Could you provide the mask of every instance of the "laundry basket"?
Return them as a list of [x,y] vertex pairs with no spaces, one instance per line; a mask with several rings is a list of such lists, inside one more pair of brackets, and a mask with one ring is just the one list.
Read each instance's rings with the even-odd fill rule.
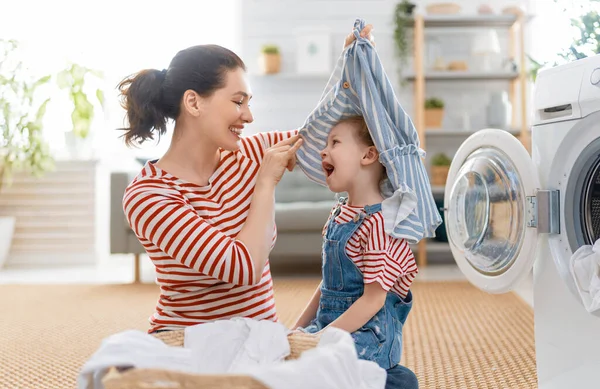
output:
[[[104,389],[236,389],[268,389],[265,385],[250,376],[235,374],[202,375],[157,369],[134,369],[120,370],[112,367],[103,379]],[[316,347],[319,340],[319,335],[301,333],[291,333],[288,337],[291,353],[285,360],[297,359],[303,351]],[[183,346],[184,330],[161,332],[153,335],[170,346]]]

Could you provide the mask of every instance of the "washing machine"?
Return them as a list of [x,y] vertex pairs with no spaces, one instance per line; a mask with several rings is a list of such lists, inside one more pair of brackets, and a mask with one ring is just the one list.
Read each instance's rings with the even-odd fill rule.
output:
[[588,313],[577,290],[569,266],[572,255],[581,245],[590,245],[600,238],[600,55],[539,72],[534,89],[534,119],[531,156],[514,135],[500,129],[484,129],[473,134],[461,145],[452,162],[445,191],[445,220],[451,251],[460,269],[472,284],[489,293],[507,293],[533,272],[533,299],[536,357],[539,389],[600,388],[600,314]]

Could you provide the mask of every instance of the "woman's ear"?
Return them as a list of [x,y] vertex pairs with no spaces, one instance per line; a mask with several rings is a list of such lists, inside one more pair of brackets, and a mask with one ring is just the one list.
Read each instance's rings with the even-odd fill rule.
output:
[[361,164],[364,165],[369,165],[373,163],[378,161],[379,158],[379,154],[375,146],[369,146],[366,150],[361,160]]
[[197,117],[202,113],[203,102],[203,98],[198,95],[194,90],[188,90],[184,93],[182,101],[183,107],[186,112],[192,116]]

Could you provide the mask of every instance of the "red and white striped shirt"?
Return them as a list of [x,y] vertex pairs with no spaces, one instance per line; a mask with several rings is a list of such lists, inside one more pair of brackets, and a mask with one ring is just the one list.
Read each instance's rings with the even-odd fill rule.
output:
[[[158,283],[161,291],[155,312],[150,318],[150,332],[160,329],[175,329],[219,319],[246,317],[261,320],[277,320],[271,275],[268,261],[263,269],[255,269],[247,247],[236,239],[246,220],[255,186],[256,178],[265,150],[276,143],[297,133],[295,131],[262,133],[242,138],[240,150],[232,151],[220,150],[220,161],[207,186],[200,186],[180,179],[158,168],[149,162],[127,188],[123,200],[123,207],[127,220],[156,267]],[[253,273],[258,271],[262,272],[262,279],[252,286]],[[276,228],[273,233],[273,246],[277,237]]]
[[[385,233],[383,215],[380,211],[366,218],[350,239],[346,247],[346,253],[362,273],[364,284],[378,282],[386,292],[391,290],[402,297],[406,297],[409,289],[418,271],[414,256],[407,242],[403,239],[396,239]],[[335,219],[336,223],[340,224],[349,222],[359,213],[364,211],[364,208],[343,204],[339,214]],[[322,231],[324,235],[327,230],[327,223]],[[332,210],[330,218],[334,215]]]

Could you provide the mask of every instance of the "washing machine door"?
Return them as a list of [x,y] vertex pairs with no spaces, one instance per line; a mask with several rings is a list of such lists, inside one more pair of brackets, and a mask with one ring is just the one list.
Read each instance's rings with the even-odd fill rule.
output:
[[462,144],[452,161],[445,190],[445,221],[451,251],[460,269],[471,283],[488,293],[503,293],[510,290],[531,271],[535,257],[537,234],[534,221],[536,192],[539,187],[539,179],[529,153],[517,139],[506,131],[494,129],[484,129],[473,134]]

